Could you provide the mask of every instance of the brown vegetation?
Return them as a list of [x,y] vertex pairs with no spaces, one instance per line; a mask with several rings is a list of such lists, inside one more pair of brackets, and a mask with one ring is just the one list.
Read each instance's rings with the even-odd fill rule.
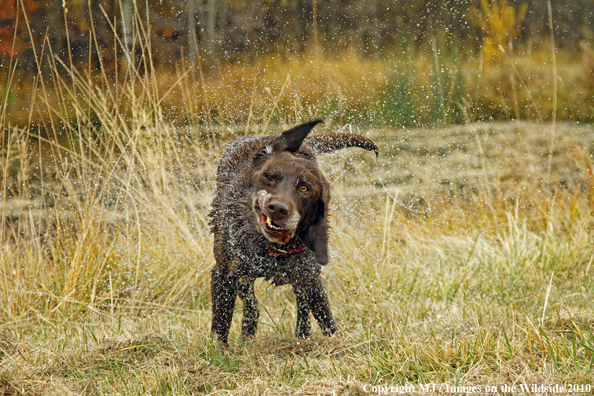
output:
[[[356,49],[341,49],[338,59],[323,53],[256,56],[249,64],[220,63],[216,74],[181,64],[170,72],[153,64],[148,36],[136,24],[137,58],[114,73],[110,67],[90,70],[65,56],[51,57],[48,46],[34,60],[44,64],[33,74],[24,57],[13,60],[0,103],[0,200],[0,394],[187,394],[227,392],[237,394],[362,394],[365,384],[511,385],[516,383],[593,385],[593,290],[594,130],[580,121],[592,119],[594,57],[590,39],[580,36],[579,48],[559,47],[555,77],[548,39],[533,35],[504,55],[501,64],[488,65],[468,51],[446,46],[452,41],[438,31],[420,44],[389,56],[367,57]],[[320,156],[320,165],[332,185],[334,217],[331,212],[330,261],[323,275],[331,291],[331,307],[340,324],[339,337],[325,338],[316,329],[310,341],[292,337],[296,313],[288,290],[256,282],[262,312],[256,340],[243,345],[234,322],[228,351],[219,350],[209,339],[210,310],[208,276],[214,262],[206,217],[214,190],[215,167],[228,142],[240,134],[273,132],[314,116],[327,118],[323,131],[356,130],[378,142],[381,154],[378,161],[356,152]],[[554,107],[552,80],[558,78],[557,103]],[[511,120],[505,123],[477,122],[491,117]],[[33,80],[22,85],[16,81],[28,73]],[[531,25],[530,2],[524,26]],[[90,33],[91,44],[101,35]]]

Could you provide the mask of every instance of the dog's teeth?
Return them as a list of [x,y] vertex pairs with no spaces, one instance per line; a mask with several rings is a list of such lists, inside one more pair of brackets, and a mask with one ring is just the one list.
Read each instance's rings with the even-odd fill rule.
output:
[[281,230],[281,227],[276,227],[278,226],[273,225],[270,218],[266,216],[266,222],[269,227],[269,228],[277,230]]

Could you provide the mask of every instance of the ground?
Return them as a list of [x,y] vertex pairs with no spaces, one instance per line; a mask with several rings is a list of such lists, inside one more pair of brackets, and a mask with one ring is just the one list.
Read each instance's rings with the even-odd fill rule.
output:
[[[471,124],[441,128],[359,130],[379,143],[380,156],[352,148],[319,158],[332,186],[330,260],[323,273],[340,331],[334,338],[323,337],[318,329],[309,341],[294,338],[295,306],[290,287],[274,287],[260,279],[256,284],[261,310],[259,330],[254,341],[243,343],[240,337],[240,301],[237,305],[228,350],[210,341],[209,269],[213,266],[212,241],[205,218],[212,195],[216,161],[232,137],[223,133],[208,143],[196,143],[202,135],[189,130],[178,136],[168,130],[156,139],[172,139],[160,146],[143,143],[142,131],[133,137],[138,150],[122,151],[121,162],[92,154],[68,175],[55,171],[52,180],[14,174],[44,187],[55,202],[44,211],[36,210],[37,201],[5,201],[2,212],[13,217],[1,229],[6,242],[1,256],[0,389],[4,394],[322,394],[363,395],[409,384],[408,394],[461,394],[468,388],[451,387],[493,386],[501,394],[514,385],[518,394],[552,394],[543,387],[524,392],[519,385],[560,386],[586,394],[594,382],[594,274],[593,184],[594,127],[573,124],[548,125],[512,122],[491,124]],[[40,159],[32,155],[29,169]],[[437,389],[420,387],[435,383]]]

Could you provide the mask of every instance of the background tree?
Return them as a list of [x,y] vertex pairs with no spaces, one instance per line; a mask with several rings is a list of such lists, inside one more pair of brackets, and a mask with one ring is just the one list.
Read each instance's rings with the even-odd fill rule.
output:
[[[113,0],[101,1],[23,0],[35,45],[41,47],[46,36],[55,53],[62,57],[71,57],[76,62],[86,62],[89,58],[89,35],[91,19],[104,56],[115,61],[113,27],[117,27],[117,36],[131,55],[134,40],[132,26],[136,18],[146,24],[148,12],[153,60],[160,65],[173,65],[186,55],[191,63],[199,52],[208,67],[227,62],[248,61],[268,52],[303,54],[313,42],[313,0],[253,0],[249,2],[230,0],[202,0],[143,2],[132,0]],[[428,45],[436,35],[445,33],[450,41],[454,40],[468,49],[492,52],[512,36],[521,41],[534,36],[546,41],[548,33],[546,2],[537,0],[489,2],[485,0],[331,0],[316,2],[317,39],[325,56],[335,56],[349,48],[356,49],[364,56],[386,56],[403,47]],[[594,2],[590,0],[568,0],[552,4],[557,47],[577,47],[582,40],[594,40]],[[0,57],[19,56],[19,61],[34,65],[31,43],[22,15],[18,16],[20,0],[0,0]],[[519,23],[524,18],[521,29],[517,26],[499,29],[494,27],[495,5],[501,10],[498,24],[506,25],[512,19]],[[483,42],[478,39],[480,30],[487,39]],[[13,48],[12,40],[16,28],[18,34]],[[517,10],[511,19],[506,12]]]

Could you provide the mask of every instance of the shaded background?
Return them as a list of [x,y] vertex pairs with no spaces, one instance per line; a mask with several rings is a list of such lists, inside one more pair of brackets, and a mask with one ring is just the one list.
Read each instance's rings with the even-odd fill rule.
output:
[[[95,1],[68,1],[64,10],[62,1],[23,0],[22,4],[26,9],[34,39],[39,50],[46,35],[55,53],[63,57],[71,56],[84,63],[89,57],[89,33],[93,25],[98,39],[107,55],[113,47],[114,38],[111,25],[116,27],[121,41],[132,42],[130,27],[135,12],[143,19],[149,18],[151,43],[156,64],[170,65],[180,61],[185,55],[194,60],[197,46],[202,55],[213,63],[247,61],[265,52],[303,54],[317,31],[320,46],[327,54],[337,54],[352,46],[366,56],[383,56],[408,45],[422,45],[442,29],[454,40],[477,51],[480,45],[480,31],[467,16],[470,8],[480,6],[479,0],[432,0],[426,1],[378,0],[369,1],[345,0],[316,1],[308,0],[253,0],[249,1],[213,0],[162,1],[146,2],[129,0]],[[557,45],[564,47],[577,47],[581,40],[591,40],[594,33],[594,2],[587,0],[569,0],[552,4]],[[34,66],[34,58],[23,15],[17,23],[17,7],[22,7],[18,0],[0,1],[0,55],[5,58],[11,54],[11,42],[15,25],[19,24],[16,53],[21,62]],[[546,2],[541,0],[509,1],[517,7],[524,2],[528,7],[521,34],[522,42],[534,37],[545,38],[549,36]],[[316,27],[314,27],[314,5],[316,9]]]
[[539,122],[560,120],[592,122],[594,118],[594,2],[588,0],[553,1],[550,15],[545,1],[468,0],[424,1],[376,0],[370,1],[344,0],[256,0],[252,1],[204,0],[137,2],[132,0],[74,1],[0,0],[0,73],[11,78],[0,79],[0,95],[5,99],[6,119],[17,125],[44,125],[47,115],[32,104],[31,93],[41,88],[36,81],[46,80],[45,100],[55,91],[48,80],[60,74],[60,59],[66,68],[76,68],[83,76],[100,76],[114,86],[125,80],[131,63],[139,74],[154,70],[161,92],[170,92],[160,103],[168,120],[183,125],[208,124],[249,124],[251,113],[257,123],[293,123],[317,117],[355,124],[402,127],[433,126],[463,122],[522,119]]

